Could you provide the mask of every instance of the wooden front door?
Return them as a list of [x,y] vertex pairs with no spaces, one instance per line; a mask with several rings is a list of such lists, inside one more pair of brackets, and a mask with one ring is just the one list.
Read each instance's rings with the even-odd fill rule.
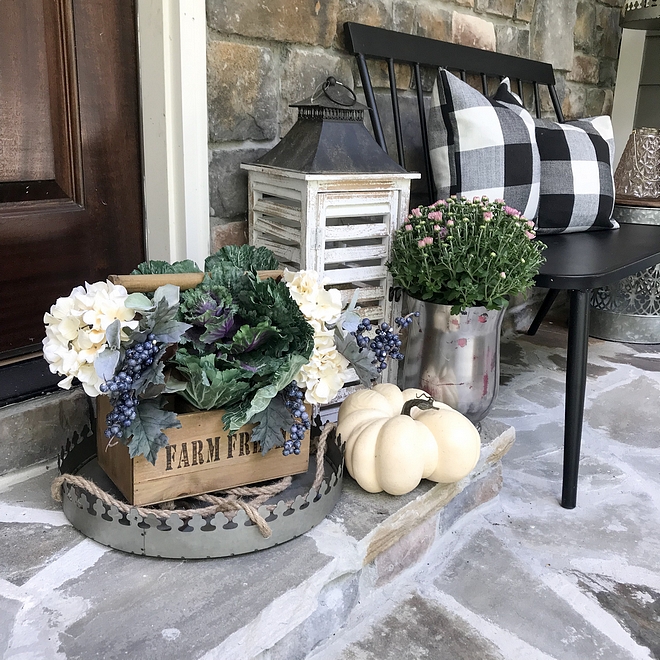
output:
[[39,351],[44,334],[43,315],[59,296],[68,295],[74,286],[107,278],[108,273],[127,273],[144,258],[144,243],[135,8],[134,0],[0,0],[0,359]]

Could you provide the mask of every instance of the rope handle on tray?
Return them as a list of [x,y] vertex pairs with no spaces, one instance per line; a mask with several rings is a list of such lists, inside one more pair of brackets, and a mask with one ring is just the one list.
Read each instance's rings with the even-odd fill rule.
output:
[[[190,519],[193,515],[210,516],[220,512],[226,513],[243,510],[251,521],[256,525],[264,538],[269,538],[272,534],[270,527],[258,510],[269,498],[287,489],[293,480],[290,476],[268,486],[239,487],[222,491],[222,496],[206,494],[191,498],[210,504],[204,508],[167,510],[151,507],[139,507],[120,501],[99,487],[92,481],[78,475],[70,474],[62,474],[55,479],[51,486],[51,496],[58,502],[62,502],[62,487],[66,483],[92,494],[107,505],[116,507],[121,513],[127,514],[134,509],[144,518],[152,514],[160,521],[167,521],[170,516],[177,515],[184,520]],[[316,455],[316,468],[315,479],[309,491],[319,491],[325,472],[324,459],[328,436],[337,426],[333,423],[326,423],[319,437]],[[253,498],[248,501],[239,498]]]

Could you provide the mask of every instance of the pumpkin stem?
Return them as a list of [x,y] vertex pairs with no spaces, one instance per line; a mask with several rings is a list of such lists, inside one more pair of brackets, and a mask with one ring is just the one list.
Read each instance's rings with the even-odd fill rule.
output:
[[429,396],[426,398],[417,398],[409,400],[404,404],[401,411],[401,415],[406,415],[411,416],[412,409],[416,407],[422,410],[426,410],[433,409],[434,399]]

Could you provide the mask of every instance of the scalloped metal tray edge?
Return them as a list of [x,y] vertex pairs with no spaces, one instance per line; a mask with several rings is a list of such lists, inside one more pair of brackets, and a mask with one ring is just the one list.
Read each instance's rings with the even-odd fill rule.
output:
[[[325,458],[325,476],[318,493],[308,491],[305,496],[297,495],[290,507],[285,503],[293,499],[286,494],[295,490],[288,489],[277,496],[278,502],[271,513],[264,505],[258,510],[271,527],[272,535],[265,539],[243,510],[236,513],[231,521],[222,512],[205,518],[196,513],[189,520],[183,520],[177,515],[171,515],[166,524],[157,520],[154,515],[140,516],[135,508],[124,516],[116,507],[106,505],[95,496],[66,483],[62,490],[62,501],[64,513],[73,526],[88,537],[102,544],[128,553],[154,557],[195,559],[225,557],[261,550],[278,545],[304,534],[320,522],[332,511],[340,496],[343,482],[343,451],[333,442],[329,442]],[[86,427],[81,434],[75,433],[62,448],[58,462],[60,473],[76,474],[96,458],[95,438]],[[302,478],[312,476],[315,469],[315,462],[310,460],[310,469]]]

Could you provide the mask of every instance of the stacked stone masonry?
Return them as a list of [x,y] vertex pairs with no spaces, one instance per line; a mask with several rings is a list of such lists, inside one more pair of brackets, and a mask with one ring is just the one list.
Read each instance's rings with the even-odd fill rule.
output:
[[[620,38],[619,17],[623,0],[207,0],[207,32],[210,172],[212,247],[246,241],[247,177],[239,168],[241,162],[252,162],[279,142],[295,122],[296,114],[289,104],[310,96],[329,74],[359,91],[359,79],[353,57],[346,52],[343,36],[343,22],[353,21],[552,63],[556,71],[558,92],[567,119],[611,113]],[[397,72],[398,86],[410,88],[413,81],[409,71],[400,66]],[[374,74],[374,84],[385,83],[386,70]],[[425,92],[429,93],[433,78],[430,72],[424,77]]]

